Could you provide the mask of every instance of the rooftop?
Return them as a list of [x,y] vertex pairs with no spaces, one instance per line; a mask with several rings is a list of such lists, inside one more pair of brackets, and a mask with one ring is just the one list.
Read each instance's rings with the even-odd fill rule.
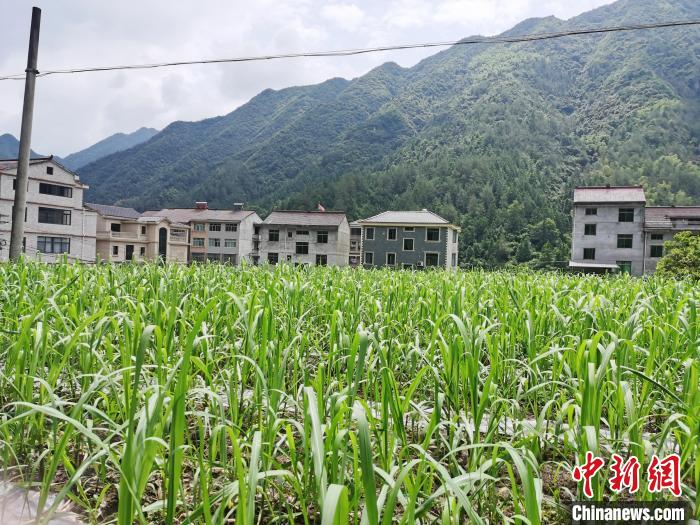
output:
[[645,203],[646,201],[644,190],[642,186],[588,186],[584,187],[576,187],[574,191],[574,203],[619,203],[624,202]]
[[90,203],[84,203],[85,207],[98,213],[103,216],[114,217],[126,219],[138,219],[141,215],[138,211],[132,208],[122,207],[110,205]]
[[672,229],[674,226],[673,222],[677,220],[685,221],[689,220],[700,221],[700,207],[696,206],[681,206],[677,207],[674,206],[670,207],[645,207],[645,227],[652,228]]
[[256,212],[248,210],[226,210],[203,208],[204,209],[190,208],[166,208],[159,210],[149,210],[144,212],[141,216],[152,217],[165,217],[174,222],[186,223],[191,222],[233,222],[240,221]]
[[403,224],[450,225],[449,221],[430,211],[424,209],[419,211],[386,211],[372,217],[356,221],[361,224]]
[[263,222],[263,224],[304,226],[329,226],[338,227],[346,219],[345,212],[339,212],[303,211],[289,210],[277,210],[271,212],[267,218]]

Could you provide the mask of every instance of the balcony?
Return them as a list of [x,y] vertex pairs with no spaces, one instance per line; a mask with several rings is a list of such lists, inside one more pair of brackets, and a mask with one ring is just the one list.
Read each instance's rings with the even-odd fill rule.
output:
[[97,238],[103,240],[116,240],[136,242],[146,242],[147,238],[147,235],[138,232],[124,231],[117,232],[108,230],[103,231],[97,231],[96,234]]

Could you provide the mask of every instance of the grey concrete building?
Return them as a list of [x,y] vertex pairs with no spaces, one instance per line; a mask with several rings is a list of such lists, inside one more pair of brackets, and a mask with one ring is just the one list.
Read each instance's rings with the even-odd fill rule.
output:
[[243,261],[254,262],[254,235],[255,225],[262,221],[255,211],[243,210],[243,204],[239,203],[234,204],[234,209],[209,209],[207,202],[196,202],[194,208],[170,208],[159,210],[146,211],[142,216],[164,217],[173,222],[186,224],[190,226],[189,237],[189,262],[201,262],[206,261],[226,263],[236,265]]
[[259,259],[261,263],[277,264],[283,262],[296,264],[346,266],[349,262],[350,244],[350,228],[344,212],[308,211],[274,211],[260,224],[259,233],[260,242]]
[[572,245],[570,268],[577,271],[600,273],[621,271],[637,275],[652,273],[663,254],[663,244],[679,231],[694,230],[700,231],[700,207],[646,207],[646,198],[642,186],[619,187],[609,186],[576,187],[574,194]]
[[[27,193],[23,245],[24,254],[30,258],[36,258],[46,262],[54,262],[64,257],[71,261],[94,262],[96,253],[96,212],[83,207],[83,195],[88,186],[80,181],[79,176],[66,168],[49,156],[31,159],[28,172]],[[17,159],[0,160],[0,261],[7,259],[9,248],[12,215],[16,182]]]
[[458,265],[458,246],[460,229],[445,219],[434,213],[424,209],[420,211],[386,211],[375,216],[357,221],[362,227],[361,247],[363,267],[371,267],[386,266],[404,268],[416,268],[439,267],[450,269],[456,269]]

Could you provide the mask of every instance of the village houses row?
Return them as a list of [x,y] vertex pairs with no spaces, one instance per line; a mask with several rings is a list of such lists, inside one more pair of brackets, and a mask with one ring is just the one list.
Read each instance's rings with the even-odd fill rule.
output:
[[[349,224],[344,212],[274,210],[264,220],[238,202],[230,209],[210,209],[206,202],[198,202],[191,208],[170,208],[140,213],[132,208],[83,202],[86,187],[76,175],[50,157],[40,157],[30,161],[25,219],[24,254],[50,262],[64,256],[71,260],[89,262],[168,261],[185,263],[211,261],[236,265],[245,261],[252,264],[290,264],[409,268],[457,268],[460,229],[435,213],[428,211],[388,211]],[[653,272],[664,251],[664,243],[680,231],[700,231],[700,207],[649,207],[642,187],[589,186],[576,188],[574,194],[571,270],[590,273],[625,272],[641,275]],[[15,184],[16,160],[0,160],[0,261],[7,259]]]
[[[280,263],[312,265],[419,268],[430,267],[457,268],[459,228],[428,210],[387,212],[349,224],[344,212],[274,210],[263,221],[255,211],[245,210],[243,204],[237,203],[230,209],[210,209],[206,202],[196,202],[192,208],[170,208],[140,213],[132,208],[82,202],[86,187],[77,176],[50,157],[41,157],[30,161],[24,241],[24,254],[50,262],[62,257],[85,262],[165,261],[182,263],[211,261],[236,265],[242,263],[274,265]],[[7,259],[17,163],[13,160],[0,161],[0,260]]]

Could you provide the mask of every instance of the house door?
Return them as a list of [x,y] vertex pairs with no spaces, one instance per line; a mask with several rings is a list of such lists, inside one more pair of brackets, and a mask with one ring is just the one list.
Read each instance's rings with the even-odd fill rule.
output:
[[126,261],[132,261],[133,259],[134,249],[134,245],[131,245],[127,244],[126,246],[126,250],[125,255]]
[[167,241],[168,233],[166,227],[161,227],[159,231],[158,252],[160,258],[165,261],[167,257]]

